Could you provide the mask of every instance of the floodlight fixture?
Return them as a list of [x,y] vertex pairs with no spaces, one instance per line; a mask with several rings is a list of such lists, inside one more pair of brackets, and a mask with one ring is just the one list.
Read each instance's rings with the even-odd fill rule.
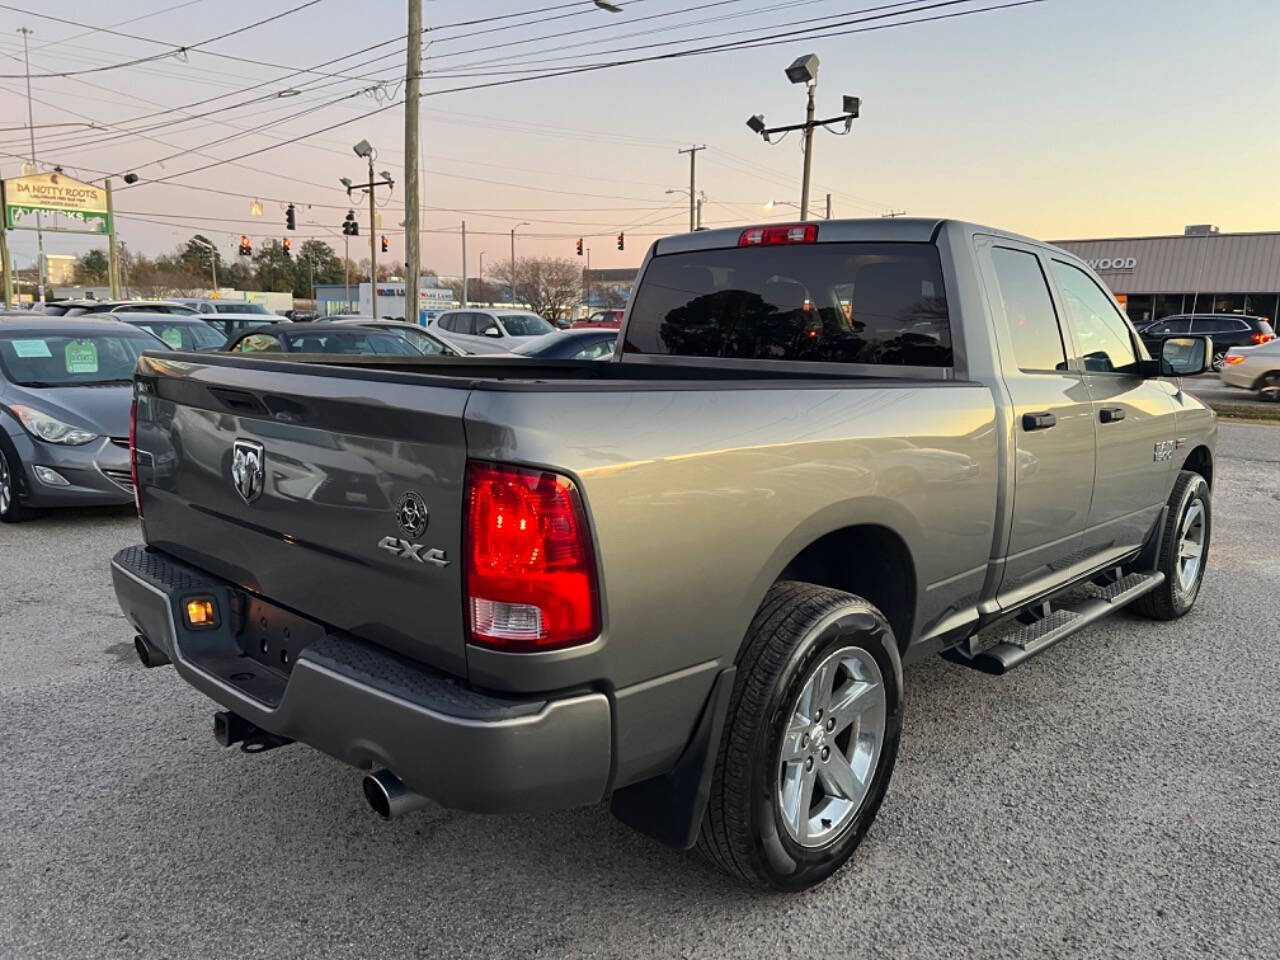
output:
[[797,58],[785,71],[787,78],[794,84],[811,84],[816,83],[818,73],[819,59],[816,54],[807,54]]
[[371,158],[373,153],[373,147],[367,140],[363,139],[352,148],[354,152],[358,157],[365,158]]

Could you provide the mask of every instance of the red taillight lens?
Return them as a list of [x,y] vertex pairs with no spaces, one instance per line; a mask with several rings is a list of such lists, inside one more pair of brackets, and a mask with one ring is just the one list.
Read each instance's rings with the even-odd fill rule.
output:
[[1229,354],[1225,356],[1224,361],[1228,365],[1234,365],[1243,362],[1246,358],[1242,355]]
[[745,230],[740,236],[738,244],[740,247],[777,245],[803,243],[816,243],[819,227],[815,224],[792,224],[779,226],[758,227]]
[[137,514],[141,517],[143,513],[140,496],[136,437],[137,413],[137,399],[135,395],[131,403],[129,425],[129,454],[131,474],[131,481],[133,486],[135,503]]
[[551,472],[476,462],[468,463],[465,589],[470,643],[516,652],[547,650],[590,642],[600,633],[600,615],[594,561],[584,510],[575,485],[567,478]]
[[1276,335],[1262,332],[1254,332],[1251,337],[1254,344],[1264,344],[1274,339]]

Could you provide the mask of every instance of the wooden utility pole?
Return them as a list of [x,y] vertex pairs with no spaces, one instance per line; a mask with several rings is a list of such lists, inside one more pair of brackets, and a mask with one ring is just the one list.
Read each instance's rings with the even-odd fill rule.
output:
[[418,139],[419,135],[419,87],[421,70],[422,0],[408,0],[405,121],[405,180],[406,308],[405,319],[416,324],[420,322],[419,280],[421,265],[420,242],[420,219]]
[[690,154],[690,179],[689,192],[690,232],[696,231],[698,224],[697,216],[696,187],[696,152],[706,149],[705,145],[694,145],[689,148],[677,150],[679,154]]

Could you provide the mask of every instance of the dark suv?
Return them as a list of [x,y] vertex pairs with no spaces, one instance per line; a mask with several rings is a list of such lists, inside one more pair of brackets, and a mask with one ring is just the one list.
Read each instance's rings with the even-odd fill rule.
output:
[[1211,367],[1216,371],[1221,370],[1227,350],[1234,346],[1252,346],[1265,343],[1275,338],[1275,332],[1268,318],[1233,314],[1180,314],[1166,317],[1140,330],[1140,337],[1154,357],[1159,355],[1161,342],[1170,337],[1197,335],[1212,337],[1214,350]]

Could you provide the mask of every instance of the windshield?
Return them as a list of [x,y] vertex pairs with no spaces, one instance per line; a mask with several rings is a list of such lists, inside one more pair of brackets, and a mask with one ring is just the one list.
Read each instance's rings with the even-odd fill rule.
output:
[[213,305],[217,313],[228,313],[270,315],[269,311],[261,304],[242,302],[220,302]]
[[541,317],[533,314],[512,314],[499,317],[509,336],[517,337],[526,337],[539,336],[554,331],[554,327],[547,321]]
[[78,334],[36,333],[0,333],[0,368],[6,379],[20,386],[37,387],[83,386],[132,382],[135,364],[144,351],[159,348],[155,338],[143,332],[129,330],[124,332]]
[[132,324],[146,330],[163,341],[173,350],[195,350],[220,347],[226,343],[226,337],[203,321],[187,323],[178,323],[157,319]]
[[378,355],[418,356],[422,353],[401,336],[373,331],[342,330],[321,333],[291,334],[287,337],[290,349],[295,352],[359,355],[373,354]]

